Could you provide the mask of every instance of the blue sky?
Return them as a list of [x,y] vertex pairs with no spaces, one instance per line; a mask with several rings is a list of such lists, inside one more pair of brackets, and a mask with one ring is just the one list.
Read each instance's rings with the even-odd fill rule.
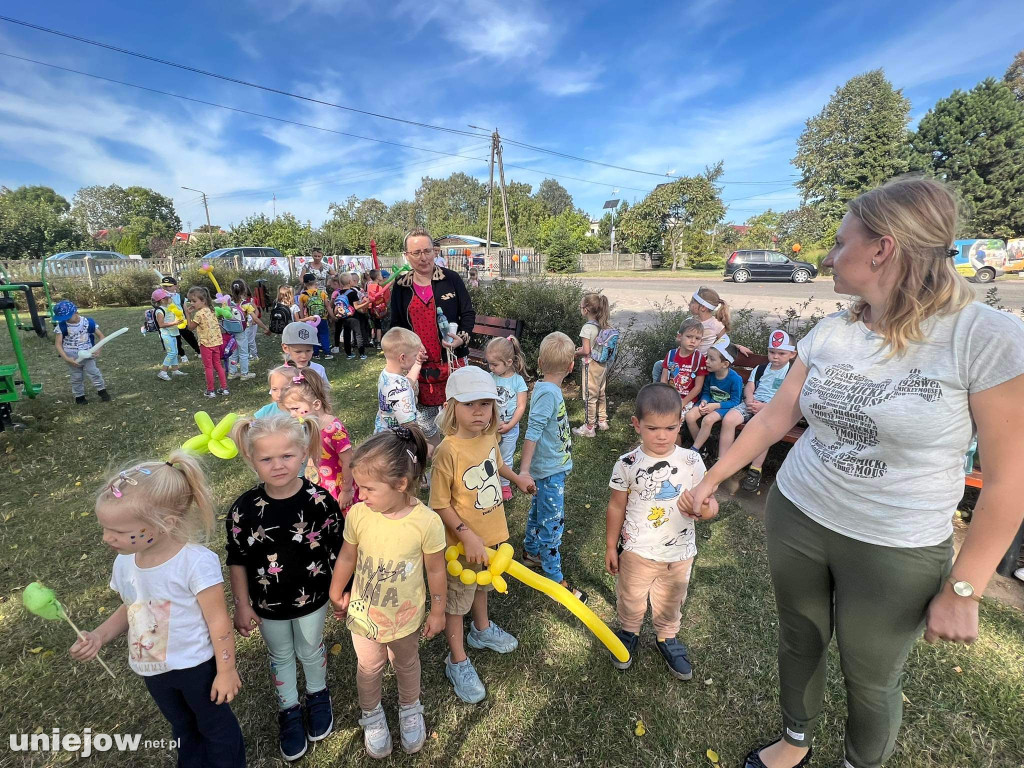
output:
[[[1024,41],[1021,1],[804,3],[703,0],[667,2],[420,0],[302,0],[148,3],[7,0],[4,15],[212,71],[348,106],[448,127],[497,126],[504,136],[548,149],[657,173],[690,174],[723,159],[730,220],[739,222],[768,207],[781,211],[798,203],[791,160],[804,120],[819,111],[834,88],[852,76],[879,66],[911,100],[913,124],[953,88],[968,89],[987,76],[1000,77]],[[226,226],[256,212],[289,211],[318,225],[327,215],[328,204],[350,196],[411,199],[422,175],[441,176],[460,170],[486,180],[488,141],[405,125],[270,94],[0,22],[0,51],[277,117],[480,159],[457,158],[354,139],[169,98],[0,56],[0,185],[47,184],[70,198],[79,186],[94,184],[144,185],[173,197],[183,222],[202,223],[202,206],[182,185],[209,192],[213,222]],[[560,177],[578,205],[595,216],[610,196],[639,199],[662,178],[588,164],[505,145],[505,162],[532,170],[506,168],[506,177],[536,185],[548,174]]]

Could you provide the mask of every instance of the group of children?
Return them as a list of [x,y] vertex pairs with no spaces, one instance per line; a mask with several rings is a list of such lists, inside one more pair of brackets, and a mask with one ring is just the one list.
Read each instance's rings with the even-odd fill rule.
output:
[[[415,395],[424,346],[414,332],[394,327],[381,338],[386,365],[379,378],[374,435],[355,448],[344,425],[333,413],[330,383],[313,355],[325,346],[317,326],[290,321],[281,332],[285,364],[268,373],[272,402],[234,425],[233,438],[260,482],[233,501],[226,518],[227,560],[234,603],[233,627],[245,638],[257,628],[265,641],[278,708],[279,744],[283,759],[295,760],[334,729],[323,634],[328,611],[347,624],[357,659],[355,685],[366,752],[377,759],[390,754],[394,746],[381,700],[382,672],[390,659],[398,687],[400,745],[408,753],[419,751],[427,735],[421,702],[419,640],[444,632],[448,647],[444,670],[458,698],[470,704],[484,700],[487,691],[467,651],[514,652],[519,641],[489,618],[487,586],[464,583],[446,571],[444,550],[461,543],[464,567],[488,563],[488,551],[510,538],[505,506],[514,486],[531,498],[519,560],[587,600],[562,572],[561,541],[566,524],[565,483],[573,467],[571,433],[562,386],[581,356],[595,390],[604,392],[604,372],[594,350],[607,342],[607,304],[586,297],[580,311],[598,328],[583,327],[580,347],[559,331],[542,339],[536,367],[540,378],[529,392],[522,350],[514,337],[493,339],[485,350],[488,370],[471,366],[455,369],[446,382],[446,404],[437,419],[440,443],[429,445]],[[128,632],[130,666],[141,676],[173,729],[182,757],[202,755],[210,765],[244,765],[242,733],[228,705],[242,687],[235,666],[235,645],[217,555],[194,541],[215,520],[210,488],[196,459],[179,450],[166,460],[138,463],[113,476],[98,494],[95,512],[106,542],[118,552],[111,584],[124,603],[106,622],[74,643],[73,658],[90,660],[104,644]],[[628,662],[612,661],[625,670],[637,651],[641,624],[650,601],[657,648],[673,676],[686,680],[693,676],[687,648],[677,637],[696,547],[694,522],[718,513],[713,499],[694,512],[682,498],[705,474],[702,456],[677,444],[684,414],[713,404],[725,424],[738,423],[717,393],[728,391],[730,353],[720,343],[703,359],[695,325],[684,325],[665,363],[665,383],[651,383],[638,392],[632,423],[641,445],[619,457],[610,475],[605,568],[616,577],[617,634],[631,654]],[[787,335],[775,332],[771,365],[753,385],[742,414],[755,413],[785,375]],[[208,304],[188,314],[202,344],[205,329]],[[518,471],[512,467],[523,420],[526,426]],[[595,394],[593,417],[598,429],[608,426]],[[296,659],[303,669],[306,696],[299,696]],[[429,476],[428,504],[415,495]]]

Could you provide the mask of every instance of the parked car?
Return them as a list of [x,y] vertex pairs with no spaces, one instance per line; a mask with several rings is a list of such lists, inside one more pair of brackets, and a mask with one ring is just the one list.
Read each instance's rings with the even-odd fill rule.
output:
[[203,262],[214,259],[226,259],[233,262],[237,255],[239,259],[246,258],[263,258],[278,259],[287,264],[287,260],[284,256],[278,249],[270,247],[234,247],[230,248],[223,248],[214,250],[202,257]]
[[732,278],[734,282],[744,283],[750,280],[784,280],[799,283],[804,283],[818,275],[818,267],[809,262],[795,260],[778,251],[764,250],[739,250],[733,252],[727,260],[724,273],[725,278]]
[[107,251],[72,251],[55,254],[49,257],[47,261],[58,260],[75,260],[87,258],[96,259],[125,259],[128,257],[117,252]]

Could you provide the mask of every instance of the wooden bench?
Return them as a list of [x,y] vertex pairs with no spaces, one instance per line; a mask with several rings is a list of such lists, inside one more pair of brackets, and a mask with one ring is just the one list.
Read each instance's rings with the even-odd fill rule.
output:
[[522,320],[481,315],[476,315],[476,323],[471,331],[474,336],[484,337],[480,347],[471,347],[469,351],[469,358],[471,362],[481,365],[486,365],[484,349],[490,338],[506,337],[510,335],[514,336],[517,340],[521,338],[525,325]]

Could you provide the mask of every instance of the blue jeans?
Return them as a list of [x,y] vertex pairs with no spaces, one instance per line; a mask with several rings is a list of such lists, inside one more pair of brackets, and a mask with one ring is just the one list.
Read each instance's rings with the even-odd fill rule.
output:
[[307,693],[316,693],[326,688],[326,656],[323,638],[325,619],[328,607],[326,603],[319,610],[297,619],[287,620],[262,619],[260,631],[268,648],[272,677],[280,710],[288,709],[298,704],[296,657],[303,667]]
[[318,344],[314,349],[314,354],[324,355],[329,354],[331,349],[330,328],[329,320],[326,318],[321,318],[321,322],[317,325]]
[[559,583],[564,580],[561,568],[561,560],[559,549],[564,529],[564,496],[566,471],[544,478],[534,478],[536,486],[536,494],[532,497],[524,541],[524,549],[529,555],[540,558],[544,575]]
[[166,329],[161,329],[160,334],[165,353],[162,366],[166,368],[171,367],[175,367],[179,365],[179,355],[178,350],[179,338],[178,334],[172,334]]
[[249,363],[248,340],[244,330],[240,332],[231,334],[235,341],[236,346],[229,359],[228,367],[230,372],[236,371],[244,375],[249,373]]
[[228,703],[217,705],[209,700],[212,684],[216,674],[216,662],[212,658],[194,667],[143,677],[146,686],[161,712],[171,725],[173,738],[178,740],[178,768],[242,767],[246,765],[245,747],[239,724]]
[[[506,433],[500,436],[499,447],[503,462],[511,468],[513,464],[518,439],[520,432],[519,424],[518,424]],[[502,487],[508,487],[511,483],[505,478],[501,476],[500,481]]]

